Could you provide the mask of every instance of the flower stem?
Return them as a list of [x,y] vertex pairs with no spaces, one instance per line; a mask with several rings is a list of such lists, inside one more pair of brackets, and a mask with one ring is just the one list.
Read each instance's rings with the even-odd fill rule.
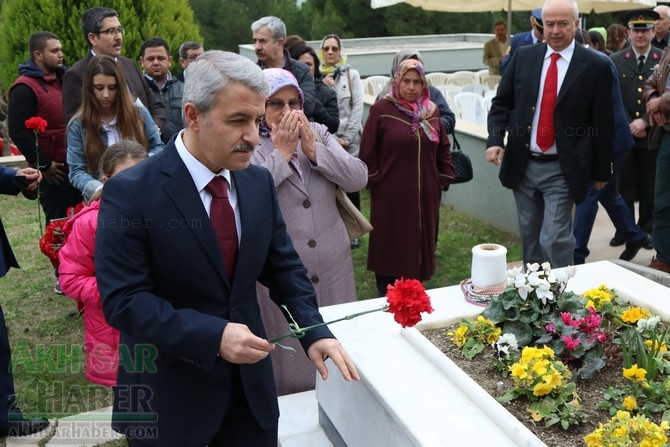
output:
[[[328,322],[321,323],[303,328],[299,327],[289,312],[287,312],[293,323],[288,325],[291,329],[289,333],[270,339],[269,342],[274,344],[283,339],[288,337],[301,338],[309,331],[316,328],[326,326],[338,322],[352,319],[367,314],[380,311],[387,311],[389,307],[387,304],[379,308],[363,311],[345,316]],[[286,311],[285,306],[283,306]]]
[[[39,181],[37,187],[37,210],[38,224],[40,231],[41,236],[45,235],[44,234],[44,230],[42,226],[41,217],[41,189]],[[37,169],[40,170],[39,150],[38,135],[38,131],[34,130],[35,139],[36,155],[36,160],[35,164]]]

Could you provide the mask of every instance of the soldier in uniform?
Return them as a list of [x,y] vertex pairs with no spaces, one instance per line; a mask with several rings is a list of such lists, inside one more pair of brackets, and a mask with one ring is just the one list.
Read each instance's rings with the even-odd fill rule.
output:
[[[643,86],[661,60],[662,51],[651,45],[651,41],[654,36],[654,23],[659,17],[658,13],[652,10],[635,10],[626,14],[624,19],[628,26],[631,46],[612,55],[612,59],[618,71],[624,105],[630,122],[630,128],[636,144],[621,167],[619,190],[634,217],[634,201],[639,199],[639,214],[637,224],[648,234],[652,233],[653,219],[654,185],[655,179],[657,150],[649,150],[648,139],[650,124],[643,99]],[[610,242],[612,246],[622,245],[626,240],[626,235],[617,232]],[[653,249],[652,243],[646,243],[644,248]]]
[[511,43],[507,48],[507,52],[500,63],[499,70],[501,75],[502,75],[515,51],[522,46],[531,45],[543,41],[543,32],[542,9],[540,8],[532,10],[530,20],[531,30],[516,35],[511,39]]

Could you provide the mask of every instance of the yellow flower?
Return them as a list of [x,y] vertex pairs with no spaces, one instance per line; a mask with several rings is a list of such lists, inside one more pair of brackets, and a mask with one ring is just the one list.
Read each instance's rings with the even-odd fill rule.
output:
[[468,326],[462,325],[454,332],[449,332],[448,334],[453,342],[460,348],[466,343],[467,339],[466,334],[468,330]]
[[637,366],[635,363],[631,368],[626,369],[625,367],[623,370],[623,374],[624,378],[628,379],[635,382],[640,382],[645,380],[647,371],[644,369]]
[[491,344],[497,341],[500,337],[502,333],[502,329],[500,328],[495,328],[495,330],[489,336],[488,334],[487,340],[486,340],[488,344]]
[[602,443],[603,427],[601,423],[599,428],[587,435],[583,438],[585,442],[587,447],[600,447],[604,444]]
[[626,396],[623,401],[623,407],[627,409],[625,410],[631,411],[637,408],[637,402],[635,397],[631,396]]
[[516,363],[509,367],[513,377],[523,380],[527,377],[527,371],[525,365],[523,365],[519,363]]
[[611,290],[604,285],[601,285],[597,288],[586,291],[583,295],[587,301],[586,308],[594,307],[598,311],[604,303],[613,301],[614,295]]
[[533,394],[536,396],[544,396],[552,392],[553,391],[553,387],[549,384],[545,383],[538,383],[533,389]]
[[642,318],[646,318],[649,314],[647,310],[643,308],[634,306],[636,307],[630,307],[622,313],[621,318],[623,322],[631,324],[635,324],[636,322]]
[[560,373],[556,372],[552,373],[554,374],[549,374],[544,376],[543,379],[546,383],[555,388],[561,385],[563,377]]
[[645,343],[650,351],[657,348],[659,352],[667,352],[667,347],[665,343],[661,344],[660,347],[658,345],[659,341],[645,340]]
[[547,373],[548,369],[549,361],[547,360],[542,360],[540,361],[539,361],[533,365],[532,370],[536,375],[541,376],[545,375]]
[[531,418],[535,421],[538,422],[541,420],[542,420],[542,416],[540,412],[538,410],[529,408],[529,409],[526,410],[530,413]]

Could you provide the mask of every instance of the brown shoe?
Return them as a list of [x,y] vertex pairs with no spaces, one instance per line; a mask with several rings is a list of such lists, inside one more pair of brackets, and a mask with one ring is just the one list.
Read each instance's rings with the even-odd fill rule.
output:
[[654,257],[648,267],[658,270],[663,272],[670,273],[670,265],[667,264],[659,260],[655,257]]

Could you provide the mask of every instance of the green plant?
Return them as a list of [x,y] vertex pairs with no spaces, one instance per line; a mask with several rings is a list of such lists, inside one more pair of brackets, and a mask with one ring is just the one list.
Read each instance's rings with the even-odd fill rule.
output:
[[643,415],[632,416],[628,411],[618,411],[606,425],[600,424],[598,429],[584,437],[585,442],[587,447],[626,447],[630,446],[653,447],[663,447],[667,445],[668,441],[666,433],[670,428],[667,420],[658,425],[648,419]]
[[466,358],[471,359],[481,352],[486,346],[494,343],[499,340],[502,332],[493,322],[480,315],[475,320],[465,319],[461,320],[461,325],[454,331],[447,334],[455,344],[459,347]]
[[519,346],[549,346],[564,362],[572,367],[576,376],[582,378],[588,378],[606,365],[602,358],[603,344],[609,340],[607,334],[601,326],[602,316],[592,307],[587,308],[588,300],[572,292],[566,291],[567,282],[574,274],[574,270],[567,269],[557,273],[552,271],[549,263],[528,265],[526,273],[518,269],[509,272],[509,285],[500,295],[493,297],[490,304],[481,314],[502,328],[502,334],[514,334]]
[[536,422],[543,421],[547,428],[559,422],[563,429],[567,430],[571,424],[581,424],[587,416],[581,411],[575,383],[571,381],[572,373],[562,362],[554,359],[554,351],[545,345],[543,348],[527,347],[523,348],[520,360],[510,366],[511,377],[514,381],[514,387],[502,396],[499,401],[506,403],[523,396],[529,401],[527,410]]

